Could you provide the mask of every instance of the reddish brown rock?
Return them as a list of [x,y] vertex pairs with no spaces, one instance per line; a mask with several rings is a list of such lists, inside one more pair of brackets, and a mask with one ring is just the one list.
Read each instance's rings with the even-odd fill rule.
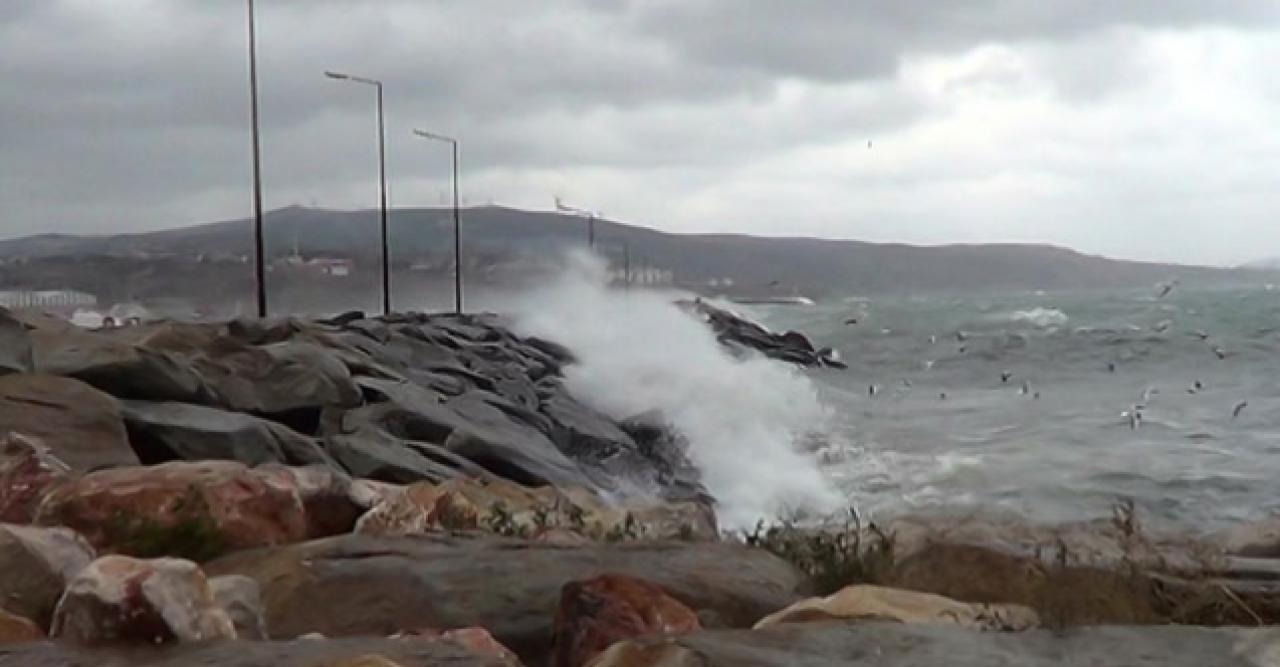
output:
[[303,467],[285,466],[277,464],[265,464],[254,469],[260,472],[276,476],[282,483],[292,485],[297,491],[305,511],[307,526],[307,539],[314,539],[353,532],[357,521],[366,509],[357,504],[352,492],[352,481],[348,476],[325,465],[312,465]]
[[55,489],[41,504],[36,521],[48,525],[65,525],[78,531],[102,551],[145,557],[176,555],[202,561],[232,550],[302,541],[307,533],[306,517],[297,488],[273,473],[254,471],[239,463],[223,461],[173,462],[155,466],[112,469],[92,473]]
[[32,437],[11,433],[6,436],[0,436],[0,522],[19,524],[30,523],[34,518],[38,507],[45,494],[53,487],[71,478],[70,467],[51,453],[43,443]]
[[0,645],[22,643],[41,640],[44,635],[36,624],[32,620],[9,612],[0,608]]
[[35,439],[47,447],[49,452],[77,473],[105,467],[138,465],[139,461],[129,442],[119,403],[116,399],[76,379],[38,374],[0,376],[0,435],[15,433]]
[[681,635],[700,630],[700,624],[694,611],[665,593],[661,587],[638,578],[614,574],[607,574],[585,581],[570,582],[563,587],[553,629],[554,643],[552,663],[555,667],[583,667],[612,644],[630,638],[649,635]]
[[91,563],[70,582],[56,609],[50,633],[53,637],[86,644],[121,642],[163,643],[174,642],[196,642],[237,638],[234,626],[227,614],[216,602],[204,574],[197,565],[189,561],[169,558],[141,560],[123,556],[106,556]]
[[47,628],[58,600],[69,581],[95,558],[93,550],[83,538],[67,528],[48,528],[0,524],[0,601],[7,610],[34,621],[42,628]]

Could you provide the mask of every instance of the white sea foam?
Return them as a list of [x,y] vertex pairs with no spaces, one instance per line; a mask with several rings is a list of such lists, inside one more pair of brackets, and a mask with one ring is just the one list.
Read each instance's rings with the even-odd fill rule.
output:
[[808,431],[824,428],[828,416],[808,378],[787,365],[762,358],[735,359],[724,350],[705,325],[673,305],[673,295],[639,290],[608,290],[602,263],[592,256],[571,254],[562,275],[517,297],[505,307],[514,314],[519,331],[552,339],[569,347],[580,362],[565,369],[568,386],[577,397],[618,419],[657,408],[690,441],[690,456],[703,472],[705,484],[718,501],[721,524],[727,528],[745,527],[785,510],[801,508],[824,513],[837,509],[845,502],[820,473],[814,459],[796,449],[797,438]]
[[1059,309],[1037,307],[1031,309],[1014,311],[1000,318],[1009,321],[1027,323],[1037,327],[1063,326],[1069,321],[1069,317]]

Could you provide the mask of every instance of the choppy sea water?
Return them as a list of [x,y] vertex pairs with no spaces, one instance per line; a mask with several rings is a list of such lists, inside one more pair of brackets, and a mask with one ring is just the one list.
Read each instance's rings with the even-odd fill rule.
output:
[[[1280,511],[1280,291],[1258,288],[1198,290],[1181,287],[1161,299],[1151,291],[832,299],[814,306],[741,306],[736,309],[774,328],[803,330],[819,345],[837,348],[850,369],[807,371],[832,417],[816,455],[826,473],[863,513],[879,516],[910,512],[1003,512],[1048,522],[1105,517],[1119,498],[1131,498],[1148,524],[1189,532],[1206,532]],[[1121,414],[1143,403],[1143,421],[1137,430]],[[1249,403],[1235,418],[1232,411],[1242,400]]]

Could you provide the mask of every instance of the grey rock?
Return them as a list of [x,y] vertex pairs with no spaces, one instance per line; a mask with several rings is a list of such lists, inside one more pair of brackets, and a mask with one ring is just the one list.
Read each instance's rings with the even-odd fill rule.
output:
[[268,626],[273,636],[292,637],[315,631],[328,636],[383,635],[405,628],[483,627],[530,664],[540,664],[550,649],[551,624],[562,586],[567,582],[606,573],[628,574],[652,581],[693,610],[709,609],[733,627],[745,627],[807,595],[807,581],[792,566],[764,551],[723,543],[659,542],[568,546],[476,536],[431,536],[381,539],[355,535],[233,554],[204,566],[212,575],[245,574],[259,581],[267,607]]
[[52,528],[0,524],[0,593],[3,597],[0,606],[8,611],[30,619],[47,630],[55,607],[68,581],[96,557],[93,548],[81,537],[70,529],[59,527]]
[[213,459],[239,461],[251,466],[266,463],[301,465],[331,462],[323,450],[311,439],[296,433],[277,423],[244,414],[184,403],[162,402],[125,401],[123,412],[131,440],[143,463],[154,464],[175,460],[197,461]]
[[130,445],[122,417],[120,404],[116,399],[76,379],[40,374],[0,376],[0,437],[12,432],[34,438],[54,456],[75,471],[84,472],[105,467],[137,465],[139,461]]
[[12,315],[8,310],[0,308],[0,375],[12,373],[24,373],[31,372],[34,367],[34,358],[32,342],[26,326]]
[[262,640],[268,637],[259,585],[255,580],[240,574],[209,578],[208,583],[215,603],[226,611],[235,628],[237,638],[243,640]]

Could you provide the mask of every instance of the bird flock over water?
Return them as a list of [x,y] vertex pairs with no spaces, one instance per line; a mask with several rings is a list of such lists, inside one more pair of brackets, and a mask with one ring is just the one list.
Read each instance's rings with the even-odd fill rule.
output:
[[[1139,398],[1120,413],[1121,423],[1136,431],[1142,425],[1144,414],[1153,398],[1160,394],[1159,387],[1147,386]],[[1225,360],[1232,356],[1231,352],[1220,345],[1214,343],[1210,334],[1203,330],[1195,330],[1187,334],[1207,344],[1218,360]],[[1159,283],[1155,287],[1155,299],[1162,300],[1169,296],[1180,283],[1177,278]],[[957,345],[956,350],[959,355],[966,354],[970,333],[957,329],[953,334]],[[1041,399],[1041,393],[1033,389],[1029,379],[1022,379],[1018,394],[1037,400]],[[1163,334],[1169,331],[1175,324],[1173,320],[1167,318],[1159,321],[1151,327],[1154,332]],[[1231,409],[1231,419],[1238,419],[1250,403],[1246,400],[1239,400]],[[1198,377],[1185,392],[1193,395],[1205,391],[1206,385]],[[1012,370],[1005,369],[999,373],[1000,385],[1007,385],[1016,377]],[[868,395],[874,398],[882,393],[882,387],[875,383],[868,385]],[[902,378],[900,391],[910,391],[913,385],[910,379]],[[1107,373],[1117,373],[1117,361],[1108,361],[1106,367]],[[860,317],[849,317],[843,321],[846,326],[858,325]],[[922,363],[923,370],[931,370],[937,361],[929,359]],[[938,344],[938,334],[931,334],[928,339],[931,346]],[[945,392],[939,392],[938,400],[947,400],[949,395]],[[886,329],[881,332],[887,334],[891,331]]]

